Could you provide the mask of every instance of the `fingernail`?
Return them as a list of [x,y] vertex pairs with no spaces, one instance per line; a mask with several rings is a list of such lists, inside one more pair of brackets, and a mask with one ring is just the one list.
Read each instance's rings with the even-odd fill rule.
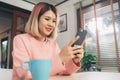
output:
[[78,45],[74,45],[74,47],[76,46]]
[[77,35],[77,38],[79,38],[79,35]]

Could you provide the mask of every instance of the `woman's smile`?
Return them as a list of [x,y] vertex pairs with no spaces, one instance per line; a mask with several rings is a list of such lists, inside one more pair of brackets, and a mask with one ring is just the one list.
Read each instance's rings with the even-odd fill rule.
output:
[[51,32],[52,29],[48,27],[45,28],[47,32]]

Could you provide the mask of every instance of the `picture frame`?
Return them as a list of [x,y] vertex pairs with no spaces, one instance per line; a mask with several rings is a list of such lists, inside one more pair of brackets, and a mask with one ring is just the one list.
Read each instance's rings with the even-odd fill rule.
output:
[[63,14],[60,16],[60,20],[58,26],[58,32],[62,32],[67,31],[67,14],[65,14],[67,13]]

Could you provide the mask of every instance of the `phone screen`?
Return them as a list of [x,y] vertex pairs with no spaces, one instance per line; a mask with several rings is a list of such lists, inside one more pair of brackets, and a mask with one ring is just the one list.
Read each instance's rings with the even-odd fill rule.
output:
[[87,34],[87,30],[82,29],[80,28],[77,33],[76,36],[80,35],[79,36],[80,38],[71,46],[77,45],[81,45],[85,38]]

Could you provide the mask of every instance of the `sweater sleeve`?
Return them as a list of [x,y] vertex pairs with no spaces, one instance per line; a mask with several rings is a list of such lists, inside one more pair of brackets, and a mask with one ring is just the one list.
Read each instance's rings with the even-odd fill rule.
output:
[[13,69],[15,73],[12,74],[14,75],[15,74],[17,75],[12,77],[18,77],[20,79],[24,79],[22,80],[29,78],[31,78],[31,74],[30,71],[24,70],[21,68],[21,65],[22,61],[25,61],[23,60],[28,61],[29,59],[29,54],[26,48],[26,46],[23,41],[21,36],[18,35],[17,37],[16,35],[13,41],[13,50],[12,54],[13,58]]
[[72,59],[65,63],[62,63],[62,62],[59,56],[60,50],[59,46],[57,44],[56,42],[56,46],[54,48],[55,53],[54,54],[54,59],[53,57],[54,61],[53,59],[54,69],[53,69],[55,74],[56,71],[58,75],[59,73],[60,75],[65,74],[72,74],[76,72],[80,67],[80,65],[76,65],[73,61]]
[[70,75],[74,73],[78,70],[79,70],[81,66],[80,63],[76,64],[74,63],[72,59],[67,62],[65,64],[64,62],[65,70],[59,73],[61,75]]

